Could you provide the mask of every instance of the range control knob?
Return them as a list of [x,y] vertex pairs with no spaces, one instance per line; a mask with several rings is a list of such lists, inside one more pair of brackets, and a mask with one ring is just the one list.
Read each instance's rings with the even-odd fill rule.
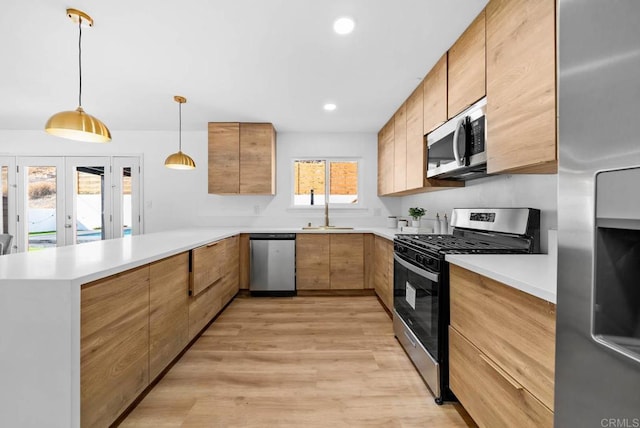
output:
[[395,252],[400,253],[406,253],[407,251],[406,247],[396,244],[395,243],[394,248]]

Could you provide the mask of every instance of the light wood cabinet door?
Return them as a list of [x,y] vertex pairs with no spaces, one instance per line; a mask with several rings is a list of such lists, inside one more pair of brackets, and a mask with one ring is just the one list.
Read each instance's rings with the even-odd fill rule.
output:
[[375,235],[369,233],[363,235],[364,245],[364,289],[374,289],[374,273],[375,267],[374,263],[375,239]]
[[393,311],[393,243],[387,239],[375,236],[374,262],[375,266],[374,277],[374,287],[377,294],[389,311]]
[[438,61],[425,77],[423,87],[423,135],[427,134],[435,129],[447,120],[447,53],[445,53]]
[[510,428],[514,427],[533,428],[553,428],[553,413],[541,403],[498,365],[461,335],[454,327],[449,326],[449,380],[451,389],[480,428]]
[[240,194],[252,194],[275,195],[275,131],[273,125],[269,123],[240,123]]
[[224,240],[225,248],[225,272],[222,286],[221,307],[223,307],[239,292],[239,284],[240,278],[239,273],[240,263],[239,236],[234,236]]
[[239,278],[239,288],[248,290],[250,282],[250,247],[249,234],[241,234],[239,238],[239,261],[240,265]]
[[401,192],[407,189],[406,184],[407,146],[407,128],[406,105],[403,103],[394,116],[394,139],[393,184],[393,192]]
[[149,303],[150,307],[149,322],[149,350],[150,380],[156,378],[181,351],[188,343],[189,265],[189,253],[185,252],[159,261],[151,264],[149,273],[150,281]]
[[330,235],[330,289],[364,289],[364,239],[363,234],[358,234],[346,233],[344,234],[334,234]]
[[239,143],[240,137],[240,123],[208,123],[208,193],[217,194],[236,194],[240,192],[240,147]]
[[81,392],[81,423],[82,427],[108,426],[118,417],[149,384],[149,265],[89,283],[85,284],[81,287],[80,327],[81,341],[80,370]]
[[330,234],[314,234],[297,234],[296,239],[296,288],[299,290],[317,290],[330,289]]
[[489,173],[507,172],[520,173],[557,173],[556,119],[555,0],[528,1],[524,0],[491,0],[487,7],[487,165]]
[[406,189],[417,189],[424,186],[425,170],[425,146],[423,130],[423,83],[421,83],[406,101]]
[[466,108],[486,95],[486,71],[485,48],[485,12],[484,9],[448,51],[448,118],[452,118]]
[[224,245],[223,241],[217,241],[191,250],[192,264],[192,268],[190,278],[190,295],[196,296],[209,287],[222,279],[224,272]]
[[450,265],[450,322],[452,326],[501,367],[522,386],[549,408],[553,410],[555,338],[555,305],[543,300],[457,266]]
[[189,341],[198,335],[221,309],[222,281],[219,281],[196,296],[189,297]]
[[388,123],[382,128],[378,135],[378,195],[381,196],[393,193],[394,185],[394,138],[395,124],[393,116]]

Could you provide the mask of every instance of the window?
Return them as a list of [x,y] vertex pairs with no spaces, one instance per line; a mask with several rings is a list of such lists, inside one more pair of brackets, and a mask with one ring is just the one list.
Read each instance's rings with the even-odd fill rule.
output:
[[331,205],[344,206],[354,206],[358,204],[359,188],[359,182],[358,177],[359,173],[357,160],[319,159],[310,159],[306,160],[294,160],[294,196],[294,207],[309,207],[317,205],[321,206],[325,204],[325,194],[328,189],[328,201]]

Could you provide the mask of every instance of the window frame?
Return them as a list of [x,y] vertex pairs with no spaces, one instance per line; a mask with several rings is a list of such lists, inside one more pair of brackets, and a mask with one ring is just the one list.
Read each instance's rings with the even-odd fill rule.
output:
[[324,210],[325,204],[305,205],[295,205],[295,161],[325,161],[325,182],[328,189],[330,189],[330,162],[357,162],[357,202],[348,204],[344,203],[333,203],[329,202],[329,208],[333,210],[359,210],[366,209],[362,199],[363,194],[362,190],[363,176],[363,158],[355,156],[297,156],[290,159],[290,175],[291,179],[290,190],[290,209],[297,210]]

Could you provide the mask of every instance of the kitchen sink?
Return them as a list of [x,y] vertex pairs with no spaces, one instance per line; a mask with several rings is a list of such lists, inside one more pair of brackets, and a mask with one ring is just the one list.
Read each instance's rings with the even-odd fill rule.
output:
[[355,228],[351,227],[347,227],[329,226],[305,226],[301,228],[304,230],[352,230]]

